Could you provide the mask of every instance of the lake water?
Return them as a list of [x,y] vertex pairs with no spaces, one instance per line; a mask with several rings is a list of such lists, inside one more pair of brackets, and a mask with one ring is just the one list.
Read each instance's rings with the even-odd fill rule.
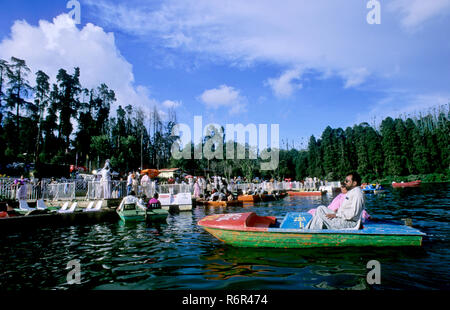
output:
[[[282,249],[236,248],[224,244],[195,224],[204,216],[217,213],[249,212],[253,211],[260,215],[282,216],[288,211],[304,211],[332,201],[332,196],[314,197],[288,197],[281,201],[236,207],[216,208],[197,206],[192,211],[169,215],[166,222],[159,224],[131,223],[124,224],[120,222],[55,228],[41,228],[25,232],[14,232],[2,237],[0,241],[0,286],[2,290],[32,289],[127,289],[131,290],[156,289],[259,289],[270,290],[327,289],[353,289],[357,290],[376,289],[449,289],[450,265],[449,184],[422,184],[419,188],[389,189],[384,195],[366,195],[366,209],[373,216],[381,219],[398,220],[410,216],[413,220],[413,226],[426,233],[422,247],[412,248],[357,248]],[[379,260],[381,268],[381,284],[368,284],[366,278],[368,271],[366,264],[371,260]],[[79,260],[81,269],[81,284],[67,284],[67,263],[72,260]]]

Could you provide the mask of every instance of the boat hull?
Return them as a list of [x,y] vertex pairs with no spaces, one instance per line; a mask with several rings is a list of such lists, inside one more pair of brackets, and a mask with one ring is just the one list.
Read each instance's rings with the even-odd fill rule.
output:
[[238,196],[238,200],[244,202],[259,202],[261,201],[261,197],[258,195],[240,195],[242,196]]
[[421,182],[420,180],[416,181],[401,183],[392,183],[392,187],[397,187],[395,188],[402,187],[415,187],[420,186]]
[[382,247],[397,246],[421,246],[422,240],[422,236],[407,236],[385,235],[340,234],[318,233],[307,233],[283,232],[278,233],[274,232],[248,231],[238,231],[209,228],[204,229],[218,239],[227,244],[238,247],[255,247],[278,248],[306,248],[329,247],[350,247],[355,246],[359,247],[364,246]]
[[155,209],[153,210],[149,210],[145,211],[141,210],[131,210],[121,211],[117,212],[122,221],[128,222],[143,221],[152,221],[161,220],[165,219],[168,215],[170,213],[166,210],[162,209]]
[[211,207],[217,207],[234,206],[241,206],[243,205],[243,201],[236,200],[234,201],[209,201],[202,203],[205,205]]
[[298,192],[291,191],[287,192],[289,196],[320,196],[324,194],[326,193],[322,191],[308,191]]
[[262,202],[275,201],[276,199],[275,195],[269,194],[262,194],[258,195],[244,195],[238,196],[238,200],[242,202]]
[[363,229],[346,229],[334,230],[330,229],[318,230],[306,229],[308,223],[312,218],[311,214],[303,212],[289,212],[282,220],[271,216],[259,216],[252,212],[248,213],[239,213],[219,214],[207,216],[198,222],[204,229],[218,239],[229,245],[242,247],[300,248],[330,247],[373,246],[377,247],[386,246],[420,246],[425,234],[411,227],[392,223],[365,223]]

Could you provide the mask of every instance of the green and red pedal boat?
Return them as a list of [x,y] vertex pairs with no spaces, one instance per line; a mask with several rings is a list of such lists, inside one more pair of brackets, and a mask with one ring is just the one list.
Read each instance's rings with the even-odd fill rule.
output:
[[283,219],[270,216],[258,216],[254,212],[244,213],[218,214],[207,216],[197,223],[215,237],[227,244],[239,247],[259,247],[292,248],[332,247],[355,246],[421,246],[422,239],[425,234],[414,228],[408,226],[391,223],[371,222],[366,222],[362,229],[352,230],[309,230],[304,228],[312,217],[308,212],[290,212]]

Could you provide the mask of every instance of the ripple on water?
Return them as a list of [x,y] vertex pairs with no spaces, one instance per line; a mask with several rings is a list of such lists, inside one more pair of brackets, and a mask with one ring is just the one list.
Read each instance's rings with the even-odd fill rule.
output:
[[439,184],[432,186],[425,185],[415,189],[389,189],[385,195],[366,195],[366,206],[369,214],[380,219],[400,221],[405,217],[413,217],[413,225],[428,234],[421,248],[342,248],[320,249],[246,249],[227,246],[195,224],[206,215],[218,213],[255,212],[261,215],[281,216],[290,211],[305,211],[322,204],[328,204],[333,197],[289,197],[281,201],[230,208],[207,208],[199,206],[192,211],[169,215],[165,223],[153,224],[138,223],[124,224],[120,222],[55,228],[40,228],[31,232],[13,233],[0,240],[0,260],[4,268],[0,273],[0,287],[8,289],[40,288],[45,289],[75,289],[66,282],[68,261],[75,259],[80,260],[82,275],[80,288],[105,289],[327,289],[347,289],[358,290],[375,289],[366,283],[367,261],[375,259],[380,262],[382,270],[382,284],[376,289],[449,289],[450,265],[449,184]]

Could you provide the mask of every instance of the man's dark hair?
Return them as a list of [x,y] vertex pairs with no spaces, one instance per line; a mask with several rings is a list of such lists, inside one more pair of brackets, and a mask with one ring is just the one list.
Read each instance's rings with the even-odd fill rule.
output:
[[357,186],[360,186],[361,184],[361,176],[355,171],[348,173],[347,176],[352,176],[352,182],[357,182]]

